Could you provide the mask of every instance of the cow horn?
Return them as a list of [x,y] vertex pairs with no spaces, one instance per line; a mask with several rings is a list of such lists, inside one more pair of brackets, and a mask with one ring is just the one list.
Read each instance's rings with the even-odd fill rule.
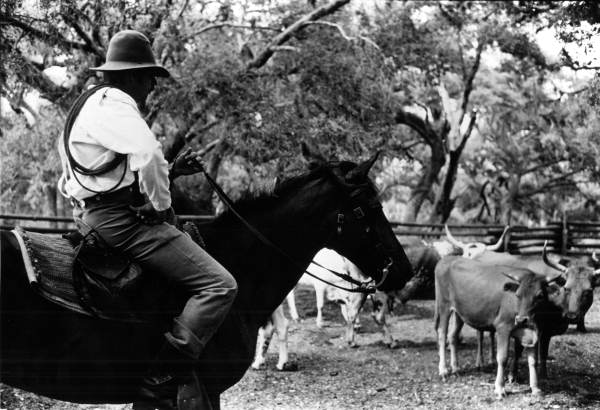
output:
[[546,240],[544,244],[542,255],[543,261],[549,266],[562,272],[565,272],[567,269],[567,267],[559,263],[555,262],[549,260],[547,254],[546,249],[548,241]]
[[509,274],[505,272],[502,272],[503,275],[514,281],[518,283],[520,283],[520,280],[516,277],[513,275]]
[[459,241],[455,238],[453,236],[450,232],[448,227],[446,223],[445,225],[444,225],[447,238],[449,242],[453,245],[458,247],[462,249],[463,249],[467,246],[465,244]]
[[496,244],[492,245],[487,245],[486,248],[488,250],[495,251],[500,249],[503,244],[504,240],[504,238],[509,229],[509,226],[506,226],[504,230]]
[[597,256],[595,251],[594,250],[591,257],[592,259],[595,263],[600,263],[600,261]]

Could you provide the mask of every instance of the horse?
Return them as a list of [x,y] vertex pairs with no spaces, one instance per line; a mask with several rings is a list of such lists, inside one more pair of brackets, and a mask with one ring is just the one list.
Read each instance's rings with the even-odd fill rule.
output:
[[[367,175],[378,154],[363,162],[327,161],[303,144],[303,154],[309,161],[308,169],[277,184],[272,190],[240,199],[233,204],[236,211],[226,210],[212,220],[197,223],[208,252],[228,269],[238,281],[238,294],[231,310],[195,365],[206,394],[204,408],[220,409],[220,394],[240,380],[253,360],[257,332],[297,282],[319,249],[328,247],[345,256],[376,282],[379,290],[400,289],[412,275],[411,266],[382,209],[375,186]],[[102,319],[71,311],[43,298],[33,290],[28,281],[17,241],[9,230],[0,231],[1,286],[0,326],[1,332],[0,381],[11,386],[60,400],[82,403],[134,403],[135,410],[140,382],[164,340],[163,333],[168,327],[160,328],[152,323],[126,323]]]

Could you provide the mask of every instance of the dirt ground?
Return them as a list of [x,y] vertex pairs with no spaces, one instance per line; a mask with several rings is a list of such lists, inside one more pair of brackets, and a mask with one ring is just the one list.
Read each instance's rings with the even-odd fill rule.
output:
[[[600,289],[596,290],[595,303],[586,317],[587,335],[576,333],[573,327],[564,335],[551,339],[550,354],[556,359],[548,363],[550,379],[540,383],[544,395],[540,398],[532,398],[529,393],[526,364],[522,362],[519,383],[507,385],[508,397],[503,400],[496,400],[492,391],[496,368],[489,363],[488,345],[486,340],[486,356],[488,363],[481,372],[474,368],[476,344],[475,332],[465,327],[463,343],[459,352],[461,374],[443,383],[437,375],[437,355],[433,317],[433,300],[409,301],[406,305],[397,307],[391,323],[395,338],[401,343],[399,348],[391,350],[382,343],[379,330],[370,317],[368,303],[361,315],[362,328],[357,336],[358,348],[348,348],[343,340],[342,316],[336,304],[328,303],[325,308],[326,326],[322,329],[316,328],[315,321],[316,311],[314,293],[310,287],[300,286],[296,294],[298,309],[303,319],[298,323],[291,323],[289,346],[291,358],[298,363],[299,372],[280,372],[274,369],[277,358],[277,340],[273,341],[267,359],[267,369],[258,371],[249,370],[241,381],[222,395],[222,408],[228,410],[275,409],[304,410],[325,409],[600,409]],[[84,409],[91,410],[128,410],[131,405],[82,405],[52,400],[2,385],[0,409],[13,410],[32,410],[41,409],[64,410]]]

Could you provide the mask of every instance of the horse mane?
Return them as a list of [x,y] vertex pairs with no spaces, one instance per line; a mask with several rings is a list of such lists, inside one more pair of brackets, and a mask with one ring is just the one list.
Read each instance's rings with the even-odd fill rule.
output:
[[[247,191],[243,192],[240,198],[233,202],[234,207],[239,213],[243,214],[262,209],[266,209],[272,202],[289,193],[296,190],[312,181],[314,181],[330,174],[334,168],[339,167],[342,173],[347,172],[357,165],[348,161],[322,163],[314,166],[307,171],[287,178],[279,182],[272,186],[253,191]],[[217,218],[226,218],[233,214],[227,206]]]

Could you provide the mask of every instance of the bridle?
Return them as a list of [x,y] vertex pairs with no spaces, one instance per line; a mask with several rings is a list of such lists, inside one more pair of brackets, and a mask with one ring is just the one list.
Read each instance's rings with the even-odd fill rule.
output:
[[[387,253],[384,246],[377,237],[376,249],[386,257],[386,263],[382,270],[382,275],[380,281],[376,283],[373,278],[366,281],[361,281],[354,278],[347,274],[335,271],[325,267],[315,261],[310,262],[324,269],[347,282],[357,286],[356,288],[344,287],[326,280],[312,273],[305,270],[306,274],[329,285],[345,291],[357,293],[372,294],[384,283],[389,273],[389,270],[393,263],[392,259]],[[202,172],[219,197],[235,216],[264,244],[270,247],[292,262],[297,265],[301,265],[300,263],[266,237],[237,212],[232,201],[211,176],[202,167]],[[371,232],[371,228],[366,221],[367,214],[361,205],[356,204],[357,197],[365,195],[368,189],[372,189],[368,183],[357,185],[350,185],[345,182],[329,168],[326,169],[330,172],[336,182],[347,190],[351,188],[349,192],[349,196],[351,200],[355,205],[351,206],[352,215],[358,220],[364,221],[364,231],[368,236]],[[340,209],[337,213],[336,222],[336,228],[331,237],[338,238],[342,235],[346,218],[346,212]],[[381,209],[381,204],[374,198],[370,198],[367,202],[369,209]]]
[[[363,184],[351,185],[341,180],[341,178],[330,170],[338,184],[342,186],[348,193],[350,201],[349,211],[344,212],[341,208],[337,213],[335,233],[330,238],[327,242],[333,242],[343,234],[344,226],[347,219],[347,212],[358,221],[363,223],[363,230],[366,235],[371,235],[371,227],[367,221],[368,215],[372,212],[376,212],[382,208],[381,204],[376,198],[372,197],[366,198],[363,202],[366,206],[361,205],[360,196],[366,196],[368,190],[374,189],[368,182]],[[377,235],[373,241],[376,249],[386,261],[385,265],[382,269],[382,274],[381,279],[377,282],[373,279],[364,282],[355,280],[347,275],[351,280],[345,277],[343,279],[359,286],[365,286],[373,290],[367,293],[374,293],[386,280],[393,261],[385,247]],[[337,276],[344,275],[321,266],[323,268]],[[322,280],[320,277],[316,279]],[[343,289],[350,291],[354,290]]]

